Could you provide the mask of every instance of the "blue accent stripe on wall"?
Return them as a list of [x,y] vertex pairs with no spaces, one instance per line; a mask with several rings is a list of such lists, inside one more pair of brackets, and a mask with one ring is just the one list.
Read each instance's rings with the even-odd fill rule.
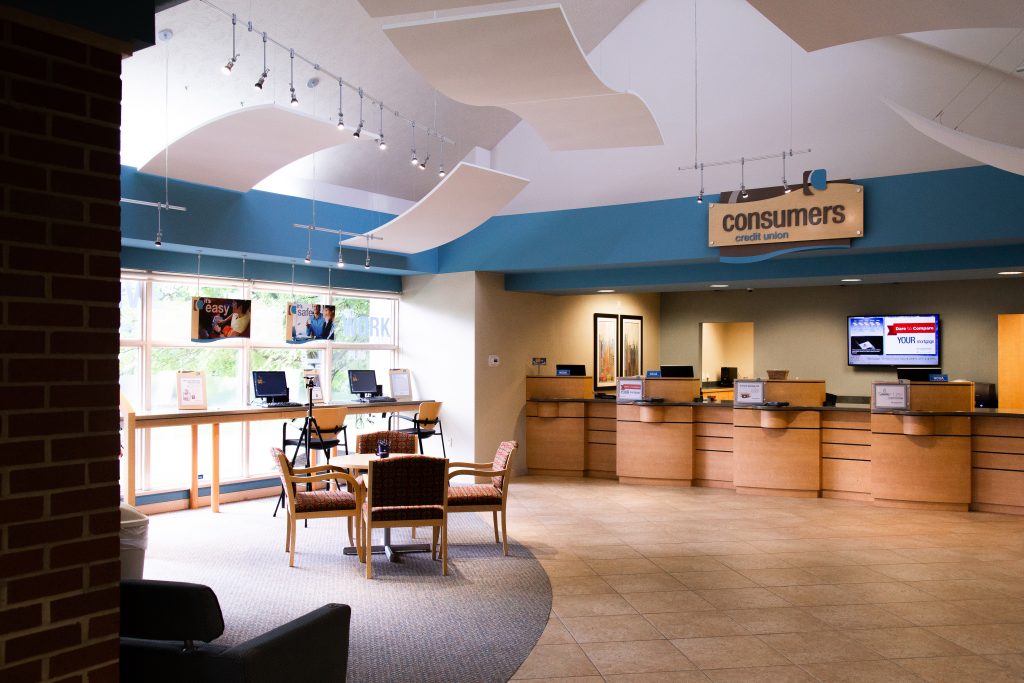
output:
[[[241,491],[252,490],[280,486],[280,479],[272,478],[268,479],[253,480],[226,484],[221,484],[220,489],[221,494]],[[188,489],[149,494],[137,495],[136,500],[136,505],[145,505],[180,500],[187,500],[189,496]],[[199,487],[199,497],[210,496],[211,487]]]

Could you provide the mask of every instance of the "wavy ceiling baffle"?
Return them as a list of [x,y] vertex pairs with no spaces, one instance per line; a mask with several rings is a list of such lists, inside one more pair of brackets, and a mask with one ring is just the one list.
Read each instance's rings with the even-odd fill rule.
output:
[[883,36],[947,29],[1024,27],[1024,3],[1019,0],[856,0],[748,0],[750,4],[804,49],[810,51]]
[[382,29],[406,60],[433,86],[454,100],[477,106],[496,106],[510,110],[531,124],[551,150],[573,150],[661,145],[664,141],[651,111],[638,95],[610,90],[593,71],[559,5],[548,5],[535,8],[494,12],[389,25]]
[[[470,232],[498,212],[530,182],[526,179],[470,164],[461,162],[421,200],[405,212],[382,226],[367,233],[382,239],[374,244],[374,249],[403,253],[416,253],[437,247]],[[363,247],[366,241],[364,237],[355,237],[344,241],[344,245]]]
[[[168,149],[167,173],[169,177],[190,182],[245,192],[276,171],[290,163],[318,151],[353,141],[352,135],[341,135],[331,122],[275,105],[271,104],[239,109],[209,121],[172,142]],[[158,175],[165,174],[163,149],[138,170]]]
[[504,0],[358,0],[369,16],[374,17],[382,17],[416,13],[420,12],[449,10],[481,5],[494,4]]
[[1024,175],[1024,149],[1007,145],[971,135],[944,125],[934,120],[900,106],[882,97],[883,102],[899,115],[916,130],[951,149],[985,164],[1019,175]]

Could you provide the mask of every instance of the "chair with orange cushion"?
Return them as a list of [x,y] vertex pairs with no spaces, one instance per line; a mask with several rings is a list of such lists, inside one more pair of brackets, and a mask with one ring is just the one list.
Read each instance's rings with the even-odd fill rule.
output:
[[[286,543],[285,548],[290,554],[289,566],[294,567],[297,520],[330,517],[347,517],[349,542],[356,547],[360,559],[364,558],[365,547],[358,518],[363,498],[361,488],[353,477],[337,467],[325,465],[308,468],[294,468],[283,451],[277,447],[272,449],[280,469],[280,475],[287,497]],[[306,485],[333,481],[337,484],[335,488],[306,490]],[[348,490],[342,489],[341,484],[348,484]],[[353,522],[355,522],[355,535],[353,538]]]
[[[366,478],[366,499],[362,506],[362,517],[365,529],[363,538],[371,545],[373,529],[415,526],[429,526],[433,528],[431,558],[436,559],[439,534],[441,539],[442,574],[448,575],[447,554],[447,519],[448,459],[417,455],[400,455],[370,460]],[[366,578],[372,578],[372,552],[365,552]]]
[[[513,459],[517,451],[518,445],[516,441],[504,441],[500,443],[492,463],[450,462],[449,479],[459,475],[471,475],[476,477],[491,476],[490,482],[485,484],[457,485],[448,487],[448,512],[472,512],[491,511],[494,525],[495,541],[503,544],[504,555],[508,556],[508,548],[506,528],[506,509]],[[501,540],[498,535],[498,515],[500,511],[501,517]]]

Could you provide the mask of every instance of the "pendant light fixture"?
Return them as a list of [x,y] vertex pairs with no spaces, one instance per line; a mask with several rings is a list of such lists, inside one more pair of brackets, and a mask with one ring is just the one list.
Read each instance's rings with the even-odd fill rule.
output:
[[294,49],[290,49],[290,92],[291,96],[290,101],[291,106],[296,107],[300,104],[296,96],[296,92],[294,86],[294,65],[295,53]]
[[381,151],[385,151],[387,147],[384,134],[383,125],[384,105],[383,102],[379,102],[379,142],[378,146]]
[[359,121],[358,126],[353,133],[353,137],[359,138],[364,126],[363,108],[364,100],[364,92],[361,86],[358,90],[359,100]]
[[700,184],[700,189],[696,200],[698,204],[702,204],[704,197],[704,164],[700,162],[699,166]]
[[266,62],[267,36],[265,32],[262,34],[263,52],[263,69],[259,78],[254,84],[254,88],[257,90],[262,90],[269,73],[269,69]]
[[440,178],[444,178],[446,176],[446,172],[444,167],[443,154],[443,149],[444,141],[439,139],[439,159],[440,157],[438,175]]
[[364,266],[365,269],[369,269],[371,265],[369,246],[370,244],[370,238],[371,237],[367,236],[366,241],[366,254]]
[[345,128],[343,110],[343,94],[344,86],[343,79],[339,78],[338,80],[339,92],[339,101],[337,125],[338,131],[346,129]]
[[416,166],[418,163],[416,148],[416,126],[415,121],[411,121],[412,138],[411,159],[410,161],[411,165]]
[[345,266],[343,255],[342,244],[342,234],[343,233],[339,232],[338,237],[338,251],[337,268],[344,268]]
[[220,69],[225,76],[230,76],[239,55],[236,51],[236,36],[237,16],[233,14],[231,15],[232,25],[232,43],[231,56],[228,62]]
[[747,199],[750,196],[745,187],[745,158],[741,157],[740,163],[741,169],[740,197],[743,199]]
[[[785,194],[789,194],[792,190],[789,186],[787,181],[786,172],[786,160],[787,152],[784,150],[782,153],[782,183],[783,189]],[[792,149],[787,153],[792,156]]]

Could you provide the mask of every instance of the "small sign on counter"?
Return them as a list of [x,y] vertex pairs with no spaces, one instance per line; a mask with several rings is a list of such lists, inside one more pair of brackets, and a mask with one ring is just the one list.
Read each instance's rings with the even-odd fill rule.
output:
[[643,378],[637,377],[629,378],[617,378],[617,401],[621,403],[644,400],[644,382]]
[[902,409],[904,410],[909,408],[909,385],[900,383],[874,383],[872,386],[872,408],[885,409]]
[[762,380],[736,380],[733,385],[734,391],[734,404],[760,404],[765,402],[765,382]]

